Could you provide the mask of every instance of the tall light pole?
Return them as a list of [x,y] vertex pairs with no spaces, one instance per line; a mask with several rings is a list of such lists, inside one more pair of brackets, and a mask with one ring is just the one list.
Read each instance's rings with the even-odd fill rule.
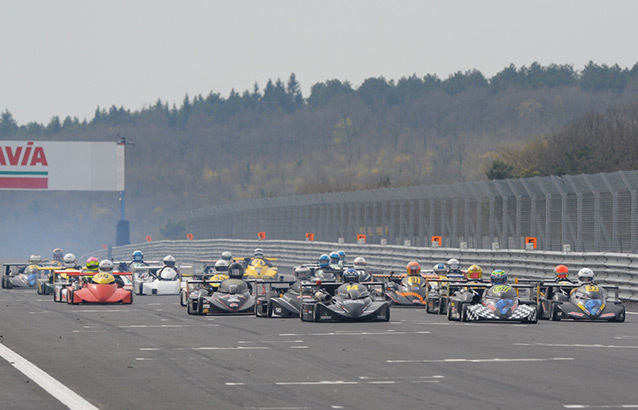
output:
[[[116,228],[116,246],[129,245],[130,243],[130,231],[129,222],[125,218],[125,190],[120,191],[121,218],[118,222]],[[125,149],[127,145],[135,146],[135,144],[131,142],[127,142],[125,137],[120,137],[117,142],[117,146],[118,145],[124,146],[124,168],[126,168],[125,163],[126,156],[125,153]]]

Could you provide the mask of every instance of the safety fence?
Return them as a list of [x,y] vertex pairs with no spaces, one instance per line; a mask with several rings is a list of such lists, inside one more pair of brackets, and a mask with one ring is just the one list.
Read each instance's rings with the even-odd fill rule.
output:
[[214,238],[253,239],[257,237],[280,240],[301,240],[305,238],[334,242],[342,238],[349,244],[364,239],[367,243],[401,245],[407,241],[416,246],[430,246],[434,240],[444,247],[493,248],[524,249],[528,243],[540,250],[561,251],[567,247],[572,251],[587,252],[625,252],[638,253],[638,171],[621,171],[594,175],[556,176],[494,181],[483,181],[442,185],[389,188],[363,191],[320,194],[248,200],[214,206],[193,211],[188,215],[187,224],[188,234],[197,239]]
[[234,257],[251,257],[255,248],[262,248],[266,257],[277,258],[277,265],[282,273],[291,272],[292,268],[303,263],[315,263],[320,255],[336,250],[345,250],[348,262],[359,256],[364,256],[371,271],[402,272],[409,261],[416,260],[426,268],[453,258],[459,259],[464,269],[475,263],[480,265],[485,273],[497,269],[503,269],[512,277],[552,280],[553,266],[560,264],[568,265],[572,279],[581,267],[589,267],[595,272],[596,280],[602,283],[619,286],[621,299],[638,302],[638,254],[562,252],[526,250],[499,250],[421,247],[389,245],[361,244],[342,244],[330,242],[268,240],[211,239],[213,240],[185,240],[150,242],[140,244],[114,247],[108,250],[101,250],[89,255],[84,255],[85,260],[88,256],[111,257],[116,260],[130,261],[132,252],[138,249],[143,252],[146,260],[160,260],[169,253],[182,263],[189,263],[203,259],[218,259],[223,251],[231,251]]

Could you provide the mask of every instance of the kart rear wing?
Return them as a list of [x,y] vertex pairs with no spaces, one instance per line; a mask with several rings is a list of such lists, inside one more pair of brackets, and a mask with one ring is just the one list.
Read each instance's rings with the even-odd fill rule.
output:
[[[540,291],[538,283],[534,284],[504,284],[516,290],[517,297],[519,297],[522,302],[534,303],[538,304]],[[450,282],[449,286],[447,287],[448,297],[457,290],[464,289],[481,289],[486,290],[495,286],[503,286],[501,285],[493,285],[490,283],[466,283],[457,281],[455,282]],[[525,292],[521,292],[521,290],[525,290]]]
[[284,280],[284,276],[280,276],[280,280],[269,280],[259,279],[251,282],[253,283],[253,292],[255,296],[266,296],[266,299],[269,300],[271,296],[272,291],[276,291],[279,295],[287,291],[297,280]]
[[[587,284],[587,283],[558,284],[558,283],[553,282],[551,283],[540,283],[540,290],[544,292],[549,288],[553,288],[568,289],[575,289]],[[613,298],[609,298],[613,301],[620,301],[619,293],[620,291],[618,285],[604,285],[596,283],[590,283],[606,291],[608,295],[613,295]]]
[[28,266],[30,264],[26,263],[3,263],[3,270],[5,275],[11,275],[12,271],[16,271],[10,268],[15,267],[22,268],[17,271],[22,270]]
[[[305,281],[301,283],[301,292],[302,294],[304,289],[314,289],[321,290],[333,297],[335,292],[341,285],[345,284],[342,282],[333,282],[311,281]],[[384,296],[387,282],[371,281],[373,282],[356,282],[356,283],[367,286],[368,290],[373,291],[377,287],[381,287],[381,295]]]

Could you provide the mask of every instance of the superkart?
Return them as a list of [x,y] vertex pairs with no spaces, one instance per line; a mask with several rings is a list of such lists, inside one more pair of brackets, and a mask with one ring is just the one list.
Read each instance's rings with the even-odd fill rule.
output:
[[576,321],[599,321],[624,322],[626,314],[625,305],[619,300],[619,286],[599,285],[594,283],[576,284],[549,284],[545,283],[541,285],[540,300],[541,319],[550,319],[556,321],[564,319],[570,319]]
[[518,284],[510,285],[506,284],[492,285],[488,283],[475,284],[477,283],[454,284],[450,283],[448,287],[448,298],[449,302],[447,314],[448,320],[459,320],[464,322],[483,321],[516,321],[524,323],[538,323],[538,286],[527,284]]
[[385,291],[385,298],[394,306],[411,306],[422,307],[426,306],[427,290],[427,283],[431,280],[438,279],[439,275],[424,273],[417,275],[397,274],[391,271],[390,275],[376,274],[372,277],[376,280],[382,279],[386,284]]
[[[281,280],[273,281],[259,280],[254,283],[255,290],[255,315],[258,317],[300,317],[300,312],[302,299],[307,299],[314,298],[310,288],[302,288],[301,282],[291,280],[286,282],[282,277]],[[305,294],[301,290],[306,289]]]
[[[80,272],[75,273],[65,272],[70,282],[66,287],[65,295],[61,295],[60,299],[66,298],[67,304],[115,304],[120,303],[125,304],[129,304],[133,303],[134,297],[130,272],[98,272],[94,273]],[[87,275],[93,276],[91,280],[86,278]],[[116,280],[117,275],[120,279]]]
[[136,295],[178,295],[180,292],[180,279],[179,275],[175,269],[168,267],[166,268],[162,265],[137,266],[133,271],[133,288]]
[[187,314],[198,315],[231,314],[254,314],[254,309],[255,299],[252,293],[252,285],[246,280],[229,278],[222,281],[200,280],[192,280],[188,282],[188,288],[189,292],[187,306]]
[[385,286],[384,282],[324,283],[318,281],[314,283],[310,282],[301,284],[302,295],[308,292],[312,294],[313,298],[302,298],[300,317],[302,321],[320,322],[325,320],[334,321],[390,321],[390,305],[383,295],[379,301],[375,300],[374,292],[371,292],[369,287],[375,287],[380,286],[383,290]]

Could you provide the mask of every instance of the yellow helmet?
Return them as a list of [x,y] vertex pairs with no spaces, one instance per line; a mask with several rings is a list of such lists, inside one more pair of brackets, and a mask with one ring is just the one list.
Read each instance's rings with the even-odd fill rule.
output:
[[473,264],[468,268],[467,273],[467,279],[481,280],[483,272],[481,267],[475,264]]

